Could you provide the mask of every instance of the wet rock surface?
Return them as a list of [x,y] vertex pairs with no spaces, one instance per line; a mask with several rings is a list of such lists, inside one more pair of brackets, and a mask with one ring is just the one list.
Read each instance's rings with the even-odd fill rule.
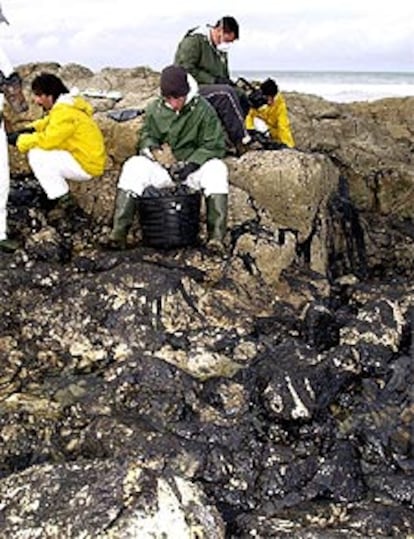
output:
[[[414,297],[411,222],[407,217],[358,210],[350,197],[349,180],[342,171],[326,173],[326,188],[313,195],[300,217],[293,202],[287,207],[288,222],[278,221],[277,205],[265,207],[260,185],[245,185],[235,169],[256,166],[257,155],[232,164],[236,177],[231,193],[232,205],[226,256],[210,253],[203,242],[191,249],[157,251],[140,245],[138,224],[129,250],[122,252],[105,251],[100,243],[105,223],[92,212],[78,210],[60,219],[52,219],[37,182],[25,174],[14,176],[9,204],[9,227],[22,246],[14,255],[0,255],[1,292],[0,341],[0,537],[82,537],[261,538],[409,537],[414,533],[413,378],[413,347]],[[281,152],[282,156],[262,159],[280,170],[304,160],[290,182],[319,162],[324,172],[338,165],[327,157],[289,157],[293,152]],[[263,171],[262,182],[272,180]]]

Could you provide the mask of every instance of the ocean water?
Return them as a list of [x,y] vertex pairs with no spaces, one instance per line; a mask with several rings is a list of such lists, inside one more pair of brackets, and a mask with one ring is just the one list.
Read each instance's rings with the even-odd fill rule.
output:
[[399,97],[414,96],[414,72],[377,72],[325,71],[260,71],[251,70],[247,71],[235,71],[231,74],[234,80],[241,76],[248,80],[261,81],[269,77],[273,78],[278,84],[281,91],[289,92],[294,91],[301,93],[313,94],[334,102],[371,101],[387,97]]

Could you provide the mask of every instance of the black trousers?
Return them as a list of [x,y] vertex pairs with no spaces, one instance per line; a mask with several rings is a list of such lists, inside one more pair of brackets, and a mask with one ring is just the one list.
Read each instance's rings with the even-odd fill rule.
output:
[[200,85],[199,92],[203,97],[209,101],[216,111],[225,129],[229,139],[233,144],[237,145],[247,134],[244,123],[247,112],[242,105],[238,94],[232,86],[224,84],[212,84],[210,85]]

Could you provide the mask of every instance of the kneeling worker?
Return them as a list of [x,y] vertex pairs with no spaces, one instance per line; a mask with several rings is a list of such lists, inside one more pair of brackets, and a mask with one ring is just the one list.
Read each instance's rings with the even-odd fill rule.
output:
[[103,173],[106,160],[106,154],[103,134],[93,117],[93,107],[79,95],[76,90],[71,93],[59,77],[51,73],[42,73],[34,78],[31,85],[35,103],[43,108],[46,115],[28,125],[26,129],[8,135],[9,144],[17,145],[19,151],[28,154],[29,165],[47,196],[55,208],[54,212],[65,214],[63,210],[76,205],[70,194],[67,180],[87,181]]
[[275,81],[269,78],[260,85],[260,91],[263,96],[265,103],[258,108],[251,108],[245,120],[245,125],[248,130],[256,130],[260,132],[268,133],[272,140],[293,149],[295,144],[290,125],[286,103],[284,97],[279,91],[278,87]]
[[189,187],[203,191],[206,199],[208,241],[213,248],[221,246],[226,230],[227,222],[228,168],[221,159],[225,154],[225,141],[224,132],[217,114],[207,101],[198,94],[196,81],[182,67],[171,65],[162,70],[160,82],[161,96],[152,101],[146,109],[144,124],[140,134],[139,155],[132,156],[124,164],[118,182],[113,224],[110,236],[110,247],[124,249],[126,246],[126,238],[134,217],[137,197],[141,196],[145,188],[150,186],[161,188],[174,186],[174,182],[168,170],[155,160],[152,151],[165,144],[169,145],[176,160],[182,164],[178,174],[179,180]]

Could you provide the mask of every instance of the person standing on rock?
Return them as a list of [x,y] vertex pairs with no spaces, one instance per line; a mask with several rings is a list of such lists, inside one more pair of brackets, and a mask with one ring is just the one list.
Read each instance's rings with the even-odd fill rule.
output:
[[[3,115],[3,107],[5,99],[9,101],[11,96],[17,97],[17,91],[19,92],[21,99],[20,105],[11,105],[15,112],[23,112],[28,109],[26,101],[22,92],[21,81],[20,77],[15,71],[6,53],[0,48],[0,154],[0,252],[14,252],[18,247],[18,243],[7,236],[7,204],[9,195],[10,183],[10,176],[9,157]],[[4,15],[0,4],[0,23],[10,24]]]
[[160,81],[161,96],[149,104],[146,110],[144,124],[140,135],[139,155],[130,157],[124,164],[119,178],[112,229],[108,247],[125,249],[126,239],[135,214],[137,198],[141,196],[145,188],[152,186],[159,188],[174,186],[174,182],[168,170],[155,160],[153,151],[168,144],[175,158],[181,165],[177,172],[180,181],[189,187],[203,191],[206,198],[207,230],[210,247],[221,249],[226,230],[227,221],[228,169],[222,159],[225,154],[225,137],[220,121],[214,110],[205,99],[198,94],[196,81],[181,66],[171,65],[162,70]]
[[230,16],[224,16],[214,25],[201,26],[188,30],[180,42],[175,55],[174,63],[183,67],[193,76],[199,85],[199,91],[212,105],[216,110],[222,122],[230,141],[234,146],[238,155],[242,154],[246,150],[251,139],[244,125],[244,121],[249,109],[247,97],[242,90],[236,87],[230,77],[228,65],[228,50],[232,43],[239,38],[239,25],[235,18]]
[[68,180],[87,181],[103,173],[106,160],[106,154],[103,134],[93,118],[93,107],[75,91],[70,92],[59,77],[50,73],[42,73],[33,80],[31,85],[35,103],[43,108],[46,113],[44,117],[33,122],[22,132],[9,133],[8,137],[9,143],[16,146],[20,152],[28,154],[29,164],[35,176],[46,193],[47,197],[53,204],[55,216],[63,216],[65,211],[76,206],[69,190]]

